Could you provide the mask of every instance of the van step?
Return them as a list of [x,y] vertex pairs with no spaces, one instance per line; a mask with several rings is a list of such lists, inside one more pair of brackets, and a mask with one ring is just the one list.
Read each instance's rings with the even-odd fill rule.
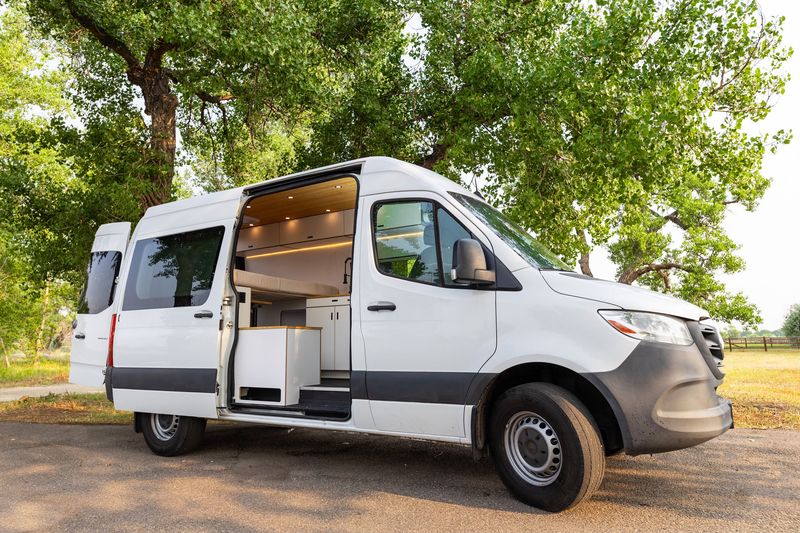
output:
[[350,414],[350,402],[349,395],[344,401],[330,400],[304,399],[301,395],[301,399],[298,404],[287,406],[287,409],[293,409],[303,411],[306,416],[316,417],[339,418],[347,418]]
[[350,391],[349,387],[335,387],[318,385],[306,386],[300,388],[299,403],[301,404],[311,402],[346,402],[349,406],[350,398]]

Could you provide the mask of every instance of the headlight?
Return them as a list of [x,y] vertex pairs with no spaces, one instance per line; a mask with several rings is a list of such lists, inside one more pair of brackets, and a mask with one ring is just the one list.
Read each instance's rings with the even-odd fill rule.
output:
[[620,332],[636,339],[682,345],[689,345],[694,343],[685,321],[664,315],[642,312],[606,310],[598,312],[610,325]]

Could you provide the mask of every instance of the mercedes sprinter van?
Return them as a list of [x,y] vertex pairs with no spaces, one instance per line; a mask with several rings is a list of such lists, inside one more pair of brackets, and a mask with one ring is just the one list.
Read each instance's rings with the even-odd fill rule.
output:
[[607,455],[663,452],[693,446],[723,434],[732,424],[732,406],[714,392],[722,381],[723,344],[703,309],[664,294],[576,274],[529,234],[476,195],[434,172],[390,158],[369,157],[248,186],[151,207],[132,231],[129,222],[102,225],[96,234],[73,336],[70,381],[104,387],[117,409],[135,412],[135,427],[154,453],[171,457],[198,446],[208,419],[390,435],[451,442],[473,447],[476,457],[490,454],[505,485],[522,502],[550,511],[565,510],[591,495],[601,483]]

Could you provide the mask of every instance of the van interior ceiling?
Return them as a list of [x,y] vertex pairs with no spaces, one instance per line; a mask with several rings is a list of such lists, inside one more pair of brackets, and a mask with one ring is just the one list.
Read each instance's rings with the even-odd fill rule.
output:
[[237,243],[234,277],[239,303],[237,344],[233,358],[233,409],[253,413],[324,418],[348,418],[350,414],[350,303],[353,242],[357,188],[356,178],[344,177],[254,197],[246,204]]

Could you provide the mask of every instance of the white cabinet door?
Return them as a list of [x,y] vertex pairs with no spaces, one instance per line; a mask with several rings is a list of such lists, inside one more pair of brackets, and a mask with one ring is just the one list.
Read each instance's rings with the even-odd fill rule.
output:
[[298,219],[290,220],[280,223],[280,244],[287,244],[304,242],[340,236],[344,234],[343,225],[343,216],[341,212],[334,212],[325,214]]
[[321,370],[335,370],[335,328],[334,307],[311,307],[306,309],[306,324],[310,327],[318,327],[322,328],[321,337]]
[[276,246],[279,244],[279,223],[252,227],[246,227],[241,230],[237,244],[237,252]]
[[350,371],[350,310],[349,306],[338,306],[333,308],[335,324],[334,347],[334,370]]

